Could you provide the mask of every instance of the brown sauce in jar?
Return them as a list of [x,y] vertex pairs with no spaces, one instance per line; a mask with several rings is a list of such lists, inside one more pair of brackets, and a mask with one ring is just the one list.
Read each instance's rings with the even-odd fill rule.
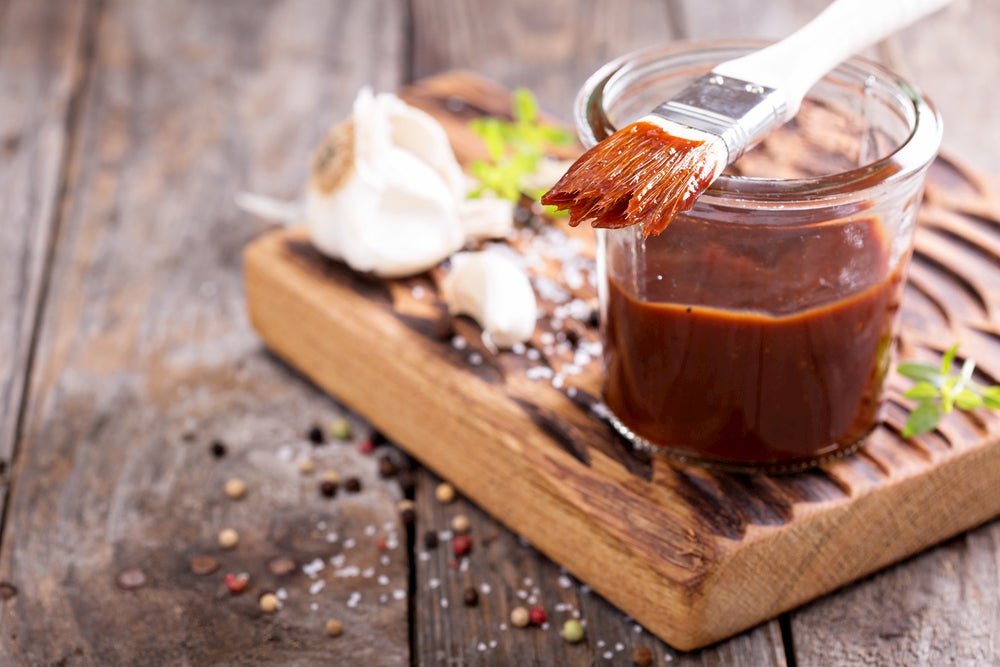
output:
[[[807,462],[851,447],[869,432],[879,417],[882,383],[889,364],[893,324],[899,305],[905,258],[892,271],[877,224],[870,220],[831,226],[803,240],[800,230],[789,230],[785,241],[779,235],[762,256],[738,256],[720,248],[735,245],[731,239],[719,242],[722,227],[682,221],[662,238],[673,236],[676,243],[645,248],[645,263],[637,280],[641,299],[610,272],[605,320],[606,403],[619,419],[637,435],[676,454],[740,465],[770,467]],[[712,290],[715,275],[725,276],[726,290]],[[678,244],[689,246],[690,252],[680,252]]]

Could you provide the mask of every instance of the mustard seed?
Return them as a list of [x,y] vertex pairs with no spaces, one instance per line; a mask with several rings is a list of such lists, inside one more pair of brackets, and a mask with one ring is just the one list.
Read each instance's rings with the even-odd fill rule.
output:
[[450,526],[453,532],[457,534],[464,534],[469,532],[470,528],[470,522],[467,516],[463,514],[459,514],[451,519]]
[[443,482],[438,484],[435,490],[435,497],[438,502],[445,504],[452,502],[455,497],[455,490],[453,486],[447,482]]
[[335,470],[330,469],[324,472],[322,476],[322,480],[331,482],[338,485],[341,479],[339,473]]
[[247,487],[244,481],[238,478],[231,478],[225,482],[224,491],[227,496],[232,499],[241,499],[246,495]]
[[277,611],[279,607],[279,600],[275,594],[271,593],[265,593],[259,597],[259,606],[261,610],[266,613],[273,613]]
[[331,437],[338,440],[346,441],[352,439],[352,430],[350,422],[346,419],[342,418],[336,420],[330,424],[328,431]]
[[218,545],[224,549],[232,549],[236,547],[239,541],[239,534],[235,529],[227,528],[219,532],[218,537]]
[[561,634],[566,641],[573,644],[581,642],[585,635],[585,629],[581,623],[575,619],[569,619],[564,622]]
[[339,637],[343,632],[343,625],[340,620],[331,618],[326,621],[325,626],[325,630],[330,637]]
[[631,654],[631,659],[634,665],[641,667],[647,667],[653,664],[653,654],[651,649],[647,646],[639,646],[634,649]]
[[529,625],[530,621],[529,610],[520,606],[513,609],[510,614],[510,621],[512,625],[519,628],[523,628]]
[[298,468],[299,472],[305,475],[310,474],[314,472],[316,468],[316,464],[314,460],[310,458],[303,458],[298,461]]

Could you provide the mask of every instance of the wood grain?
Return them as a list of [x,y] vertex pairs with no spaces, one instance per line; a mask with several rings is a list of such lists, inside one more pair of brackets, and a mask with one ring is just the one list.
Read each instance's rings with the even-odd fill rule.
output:
[[[526,380],[528,364],[521,355],[491,355],[473,343],[461,353],[427,332],[440,330],[441,305],[434,303],[433,284],[422,285],[432,303],[412,303],[412,283],[362,279],[313,253],[300,233],[273,234],[247,249],[247,290],[252,322],[272,348],[328,391],[341,398],[500,519],[670,643],[687,650],[726,637],[1000,514],[991,485],[1000,465],[997,444],[1000,418],[990,414],[952,414],[934,435],[907,442],[899,437],[904,411],[895,407],[858,456],[827,464],[815,472],[783,477],[741,476],[670,465],[659,459],[636,463],[595,414],[575,406],[573,396],[548,383]],[[914,265],[919,281],[904,300],[901,348],[907,356],[932,358],[942,352],[940,335],[923,328],[925,301],[908,295],[916,289],[943,310],[948,328],[980,362],[988,381],[1000,377],[996,314],[1000,277],[989,251],[967,241],[992,231],[996,220],[979,221],[956,215],[920,231]],[[600,373],[594,360],[577,376],[564,378],[579,396],[600,394]],[[558,371],[558,351],[544,339],[560,333],[549,314],[531,342]],[[489,106],[471,97],[484,89],[463,76],[454,81],[448,99],[466,99],[472,107]],[[457,322],[454,330],[471,342],[476,331]],[[890,382],[891,400],[901,402],[901,384]],[[376,396],[370,391],[387,376],[395,379]],[[939,229],[967,243],[941,242]],[[965,295],[966,310],[950,307],[957,295]],[[384,332],[376,343],[364,337],[366,329]],[[342,311],[355,313],[348,323],[335,316]],[[472,349],[483,359],[470,362]]]
[[[347,445],[312,446],[304,436],[311,423],[325,424],[343,411],[272,360],[246,325],[240,282],[240,248],[266,228],[235,211],[234,192],[266,183],[270,192],[295,192],[307,172],[308,150],[325,130],[321,118],[347,109],[358,87],[367,82],[399,83],[391,44],[366,39],[368,27],[379,24],[402,40],[397,2],[329,3],[278,1],[246,3],[105,2],[96,18],[93,57],[76,119],[49,293],[45,306],[0,557],[0,578],[18,588],[15,597],[0,603],[0,663],[6,665],[313,664],[354,658],[376,666],[408,663],[406,544],[381,554],[375,541],[399,530],[394,485],[377,482],[376,461]],[[300,476],[295,459],[306,454],[363,482],[362,492],[325,499],[317,491],[318,479]],[[267,588],[287,591],[283,610],[271,616],[258,611],[257,596]],[[225,572],[250,572],[250,588],[241,596],[230,595],[223,582]],[[217,558],[220,570],[200,577],[189,570],[188,560],[202,552]],[[245,479],[250,492],[238,503],[223,496],[222,485],[230,475]],[[216,533],[227,525],[241,531],[241,544],[231,552],[216,547]],[[300,567],[286,576],[272,575],[267,563],[276,556],[294,557]],[[146,584],[126,591],[116,582],[121,571],[142,570]],[[322,629],[328,615],[343,619],[346,634],[334,642]],[[42,195],[53,198],[45,153],[39,154]],[[228,443],[229,455],[215,461],[207,449],[216,437]],[[314,580],[300,568],[317,557],[326,563]],[[24,37],[42,45],[44,31],[37,27]]]
[[[0,297],[0,345],[4,345],[0,360],[0,516],[7,496],[7,472],[15,448],[19,416],[23,403],[34,332],[37,324],[58,207],[58,199],[70,137],[67,128],[82,53],[89,3],[75,3],[64,12],[48,4],[29,1],[6,2],[0,27],[0,90],[6,91],[0,100]],[[33,38],[44,33],[45,39]]]

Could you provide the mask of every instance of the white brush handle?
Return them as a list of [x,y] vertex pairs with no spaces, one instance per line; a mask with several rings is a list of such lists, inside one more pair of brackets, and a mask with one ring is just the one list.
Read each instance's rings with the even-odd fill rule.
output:
[[852,55],[868,47],[918,19],[949,4],[953,0],[836,0],[820,14],[796,32],[779,42],[743,57],[723,63],[714,69],[715,73],[775,89],[784,95],[787,106],[786,121],[795,115],[806,92],[823,76]]

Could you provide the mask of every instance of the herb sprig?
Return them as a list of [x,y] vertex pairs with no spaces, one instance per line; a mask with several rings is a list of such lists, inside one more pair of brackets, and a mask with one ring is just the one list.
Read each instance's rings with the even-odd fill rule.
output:
[[983,407],[1000,411],[1000,386],[984,386],[972,380],[976,364],[973,359],[967,358],[956,372],[955,359],[959,345],[955,344],[943,355],[940,366],[921,362],[905,362],[899,365],[898,373],[916,382],[903,396],[916,401],[917,405],[908,417],[903,430],[903,437],[910,437],[931,431],[937,426],[943,416],[956,408],[967,411]]
[[478,197],[491,193],[498,197],[517,202],[523,194],[537,200],[545,190],[526,186],[526,179],[536,172],[542,160],[553,147],[572,143],[573,135],[562,128],[539,121],[539,112],[536,97],[527,88],[518,88],[513,92],[512,111],[513,120],[509,121],[495,117],[483,117],[470,121],[470,128],[483,139],[489,159],[473,161],[468,168],[479,183],[479,187],[471,192],[469,196]]

